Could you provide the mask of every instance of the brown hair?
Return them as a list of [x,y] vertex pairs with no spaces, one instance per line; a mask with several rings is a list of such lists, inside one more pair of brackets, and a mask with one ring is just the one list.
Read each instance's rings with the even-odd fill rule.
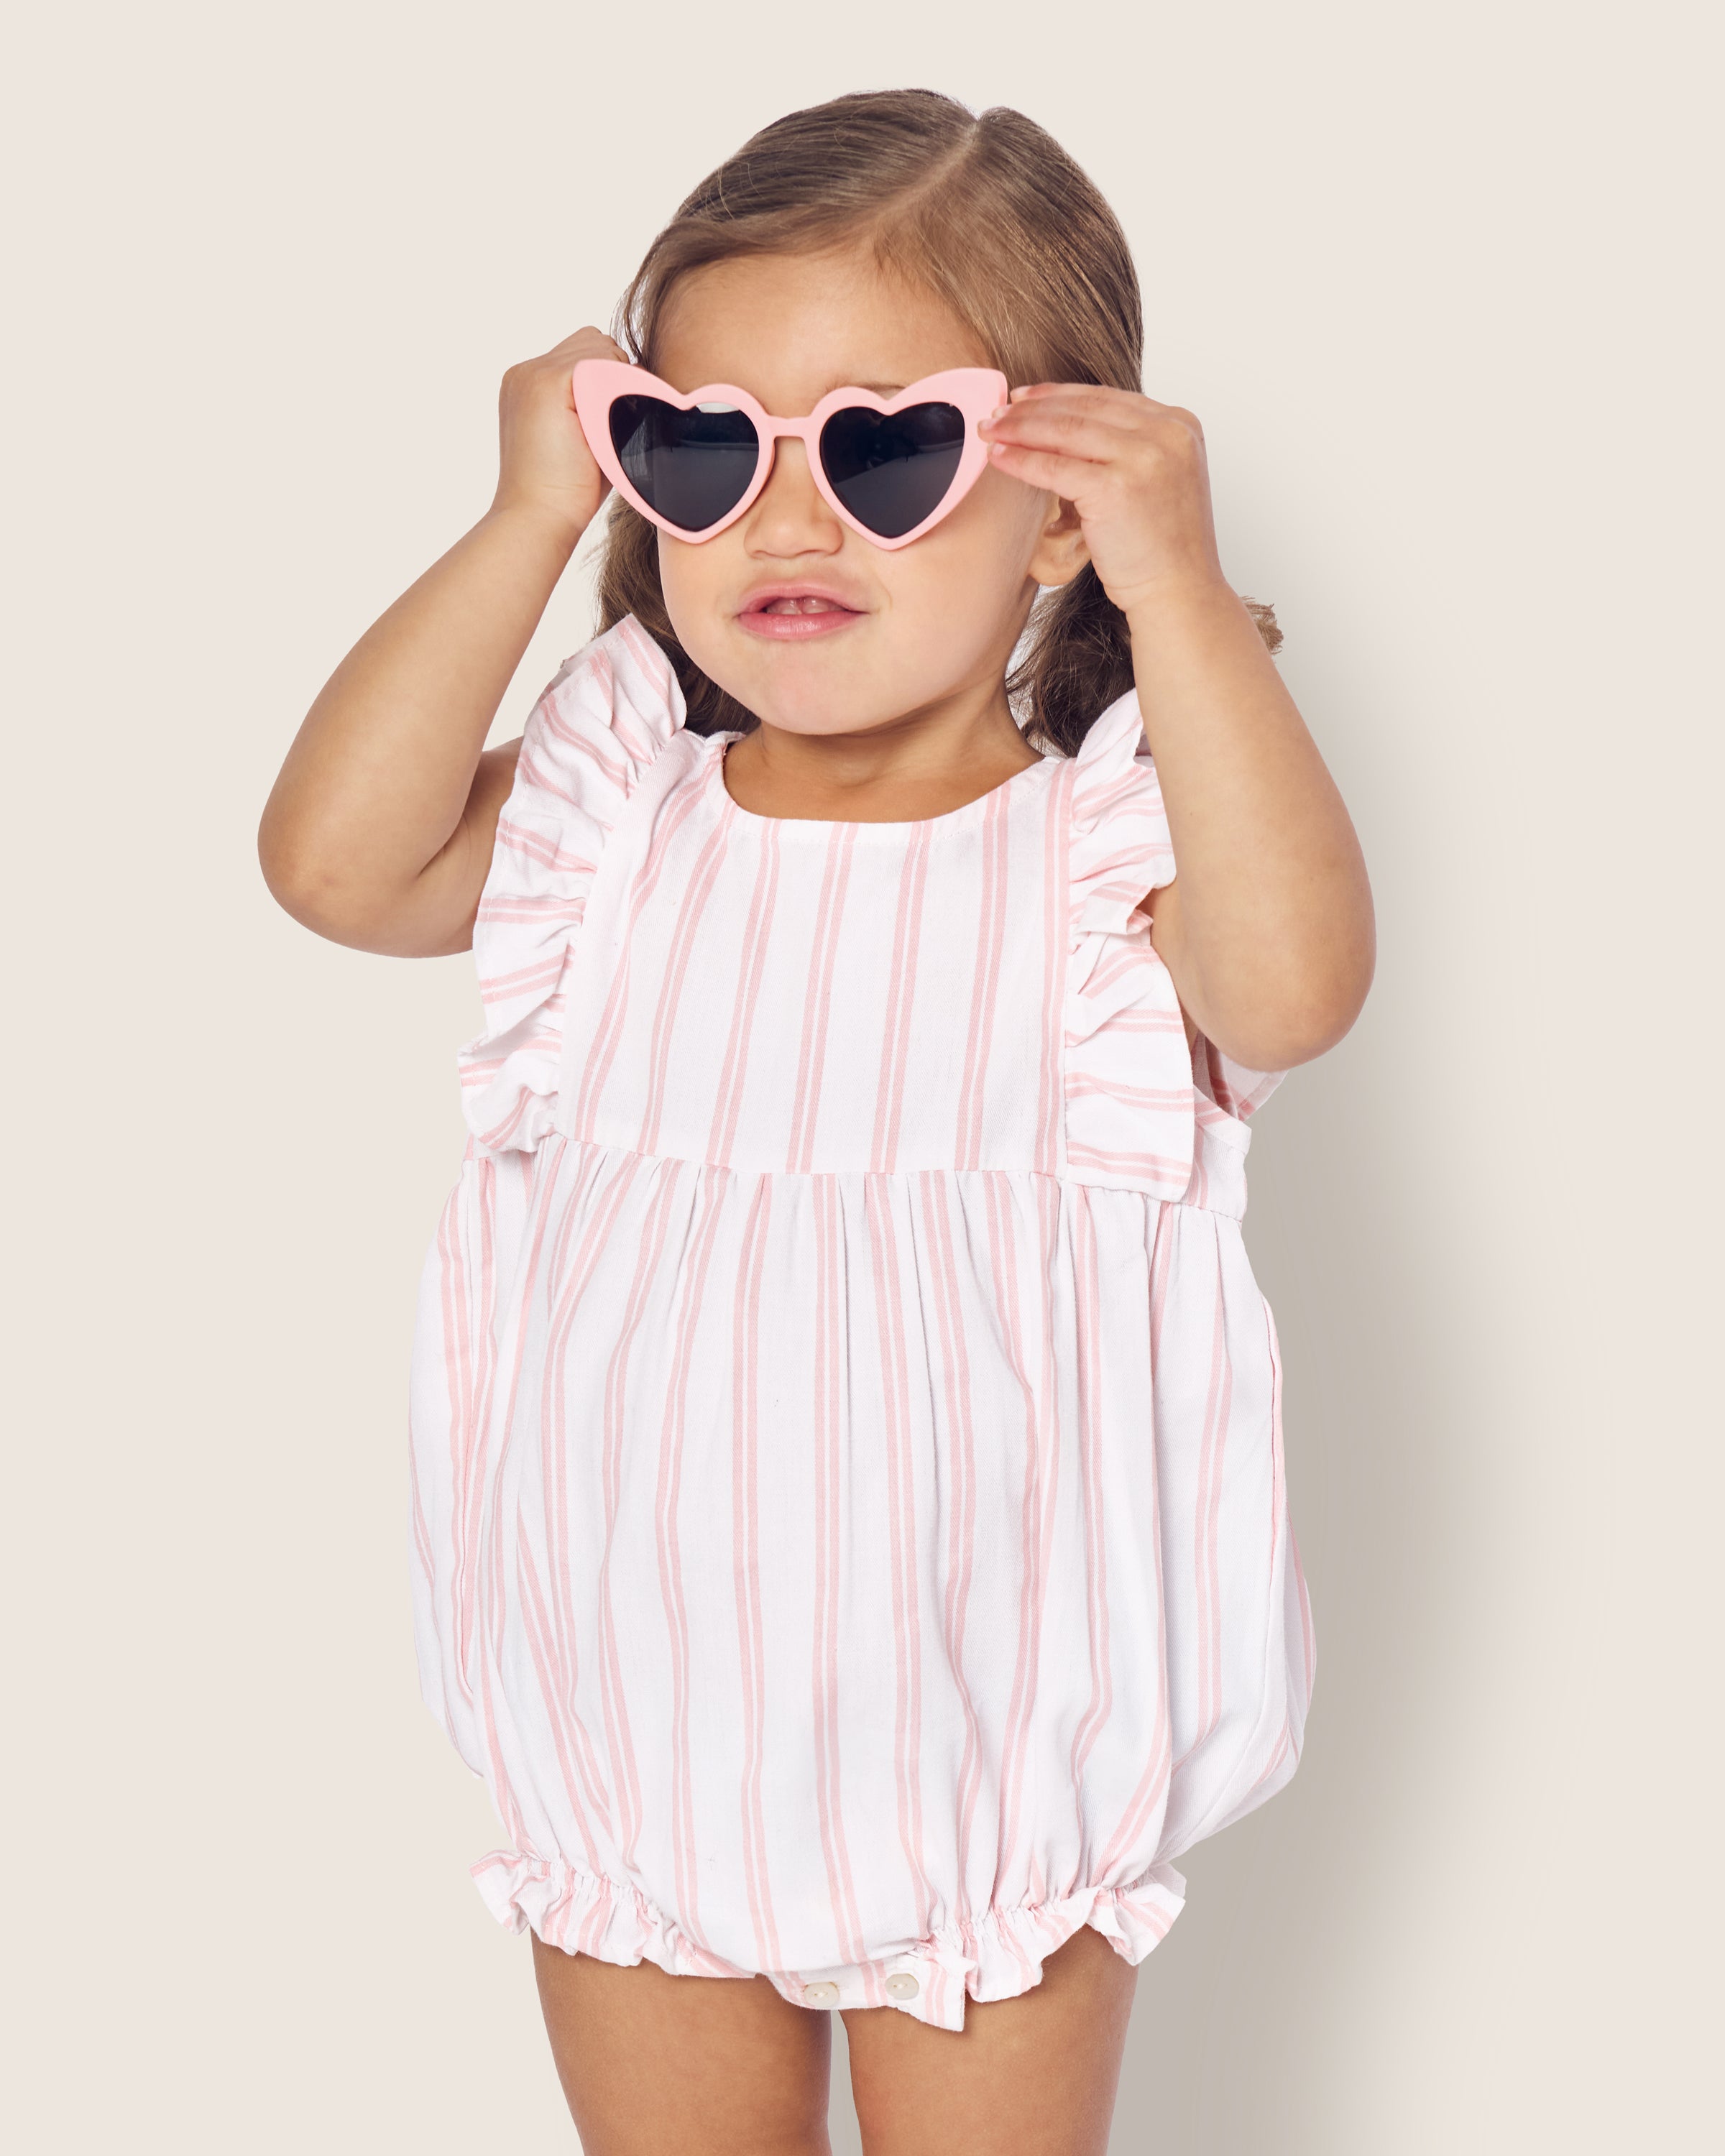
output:
[[[1141,389],[1143,318],[1137,280],[1123,230],[1091,180],[1045,131],[1014,109],[996,106],[976,116],[959,101],[932,90],[854,93],[784,116],[760,131],[693,191],[655,239],[619,304],[613,329],[618,344],[649,367],[668,297],[679,279],[705,265],[734,257],[870,245],[880,268],[932,290],[967,325],[1010,382],[1070,381]],[[1032,612],[1026,654],[1006,684],[1026,731],[1062,753],[1074,754],[1092,721],[1133,683],[1127,624],[1088,565],[1073,583],[1040,598]],[[691,731],[751,730],[756,719],[694,665],[675,639],[662,597],[655,527],[614,497],[598,584],[603,629],[632,613],[668,654],[683,689]],[[1271,608],[1245,600],[1271,650],[1282,641]]]

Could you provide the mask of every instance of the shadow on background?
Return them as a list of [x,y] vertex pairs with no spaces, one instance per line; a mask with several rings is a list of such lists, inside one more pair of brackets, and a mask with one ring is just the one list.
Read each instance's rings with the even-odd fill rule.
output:
[[1325,1059],[1291,1075],[1260,1113],[1254,1136],[1247,1244],[1282,1339],[1290,1506],[1313,1607],[1318,1670],[1301,1760],[1292,1783],[1265,1806],[1177,1861],[1189,1879],[1187,1906],[1168,1937],[1142,1967],[1111,2148],[1117,2156],[1326,2156],[1341,2143],[1353,2047],[1348,1999],[1368,1984],[1377,1883],[1398,1861],[1404,1799],[1415,1780],[1430,1717],[1421,1712],[1457,1583],[1446,1563],[1446,1523],[1461,1495],[1446,1480],[1440,1435],[1444,1284],[1431,1279],[1415,1175],[1409,1168],[1386,1040],[1398,1037],[1371,1002],[1352,1034]]

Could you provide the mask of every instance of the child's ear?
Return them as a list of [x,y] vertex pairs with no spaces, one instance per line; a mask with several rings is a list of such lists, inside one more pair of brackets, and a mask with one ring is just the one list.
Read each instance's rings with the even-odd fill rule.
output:
[[1072,583],[1090,559],[1080,517],[1072,503],[1050,495],[1050,511],[1026,572],[1039,586],[1061,587]]

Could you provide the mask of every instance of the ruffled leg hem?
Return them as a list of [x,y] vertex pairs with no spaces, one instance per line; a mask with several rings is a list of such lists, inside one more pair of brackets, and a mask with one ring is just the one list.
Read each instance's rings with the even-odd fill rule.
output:
[[531,1930],[547,1944],[625,1967],[648,1959],[670,1974],[744,1978],[763,1973],[788,2002],[824,2011],[888,2005],[935,2027],[962,2031],[968,1999],[982,2004],[1023,1994],[1041,1981],[1044,1961],[1088,1923],[1130,1964],[1137,1966],[1164,1938],[1183,1905],[1185,1879],[1172,1865],[1158,1864],[1125,1887],[1088,1887],[1057,1899],[1007,1910],[991,1909],[971,1922],[947,1924],[896,1953],[855,1965],[800,1971],[758,1970],[729,1963],[694,1941],[671,1917],[631,1887],[574,1867],[563,1861],[509,1850],[493,1851],[471,1868],[480,1894],[499,1921],[517,1933]]
[[970,1924],[941,1927],[912,1953],[925,1958],[942,1979],[927,1986],[931,2010],[920,2017],[954,2030],[961,2029],[966,1997],[982,2004],[1023,1994],[1041,1981],[1044,1962],[1086,1925],[1100,1933],[1129,1965],[1137,1967],[1164,1938],[1184,1904],[1185,1880],[1173,1866],[1157,1863],[1137,1880],[1122,1887],[1088,1887],[1057,1899],[1008,1910],[990,1910]]
[[649,1960],[669,1974],[747,1978],[757,1973],[726,1962],[691,1939],[676,1922],[632,1887],[568,1865],[511,1849],[492,1851],[470,1868],[480,1895],[498,1921],[518,1934],[530,1929],[547,1944],[624,1967]]

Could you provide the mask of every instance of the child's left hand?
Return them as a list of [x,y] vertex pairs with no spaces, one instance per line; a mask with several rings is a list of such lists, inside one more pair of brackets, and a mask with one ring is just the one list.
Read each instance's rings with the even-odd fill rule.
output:
[[1115,388],[1042,382],[1014,389],[1002,413],[981,423],[979,432],[989,445],[989,462],[1004,473],[1073,503],[1091,561],[1110,599],[1126,613],[1195,583],[1214,587],[1224,582],[1216,546],[1203,429],[1192,412]]

